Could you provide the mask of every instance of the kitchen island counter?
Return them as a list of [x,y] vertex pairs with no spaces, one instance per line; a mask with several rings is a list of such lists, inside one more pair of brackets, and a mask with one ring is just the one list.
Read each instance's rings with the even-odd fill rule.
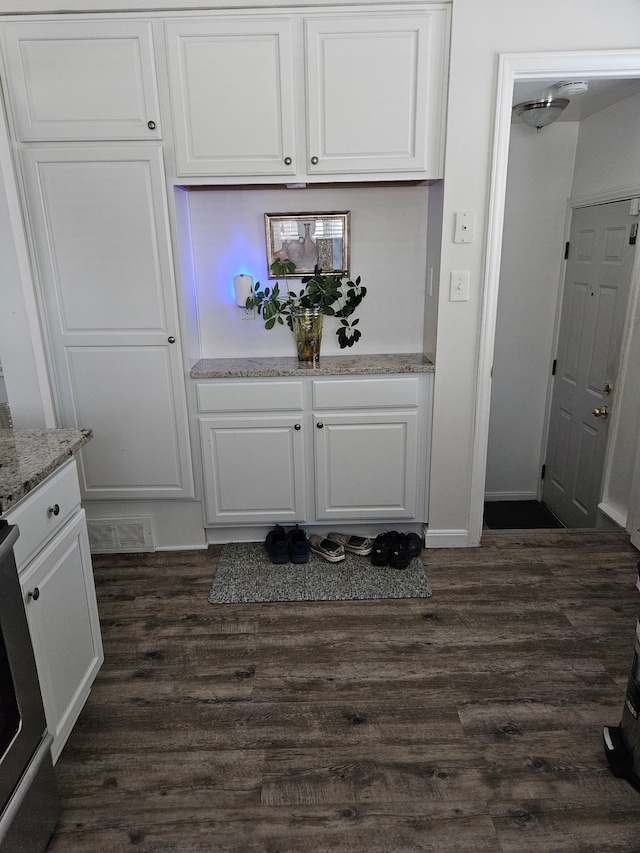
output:
[[92,438],[92,429],[0,429],[0,514],[5,513],[59,467]]

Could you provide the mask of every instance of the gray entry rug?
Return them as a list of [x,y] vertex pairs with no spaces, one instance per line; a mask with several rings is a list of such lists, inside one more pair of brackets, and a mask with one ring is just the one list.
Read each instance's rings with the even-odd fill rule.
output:
[[211,604],[288,601],[324,601],[430,597],[432,593],[425,568],[420,558],[414,558],[405,570],[397,570],[388,566],[374,567],[369,558],[348,553],[344,561],[334,564],[312,553],[307,564],[271,564],[262,543],[236,543],[223,546],[208,599]]

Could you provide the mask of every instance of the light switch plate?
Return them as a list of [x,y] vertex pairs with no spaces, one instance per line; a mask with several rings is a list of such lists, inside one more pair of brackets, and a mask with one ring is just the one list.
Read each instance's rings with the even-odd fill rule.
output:
[[449,301],[469,301],[469,295],[470,271],[452,271],[451,273]]

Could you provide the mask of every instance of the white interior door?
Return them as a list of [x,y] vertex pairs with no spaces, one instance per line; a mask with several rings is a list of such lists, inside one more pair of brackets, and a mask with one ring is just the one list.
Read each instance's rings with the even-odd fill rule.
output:
[[600,494],[609,423],[615,414],[616,392],[622,334],[627,307],[635,247],[630,242],[631,219],[629,201],[623,201],[577,209],[573,215],[561,313],[556,374],[552,400],[543,495],[543,501],[567,527],[590,527],[595,525]]

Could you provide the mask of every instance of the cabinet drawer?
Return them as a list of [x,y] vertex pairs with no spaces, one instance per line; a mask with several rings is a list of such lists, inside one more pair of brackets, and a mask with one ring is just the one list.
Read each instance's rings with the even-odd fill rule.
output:
[[282,411],[297,411],[303,408],[303,382],[271,382],[264,380],[256,382],[239,382],[197,383],[198,408],[200,412]]
[[332,408],[345,409],[401,407],[418,407],[420,398],[420,376],[398,377],[394,376],[387,378],[378,378],[313,380],[313,409],[328,409]]
[[80,494],[75,459],[70,459],[55,473],[49,477],[5,516],[11,524],[18,524],[20,535],[14,547],[15,559],[20,572],[26,565],[46,543],[67,521],[80,506]]

